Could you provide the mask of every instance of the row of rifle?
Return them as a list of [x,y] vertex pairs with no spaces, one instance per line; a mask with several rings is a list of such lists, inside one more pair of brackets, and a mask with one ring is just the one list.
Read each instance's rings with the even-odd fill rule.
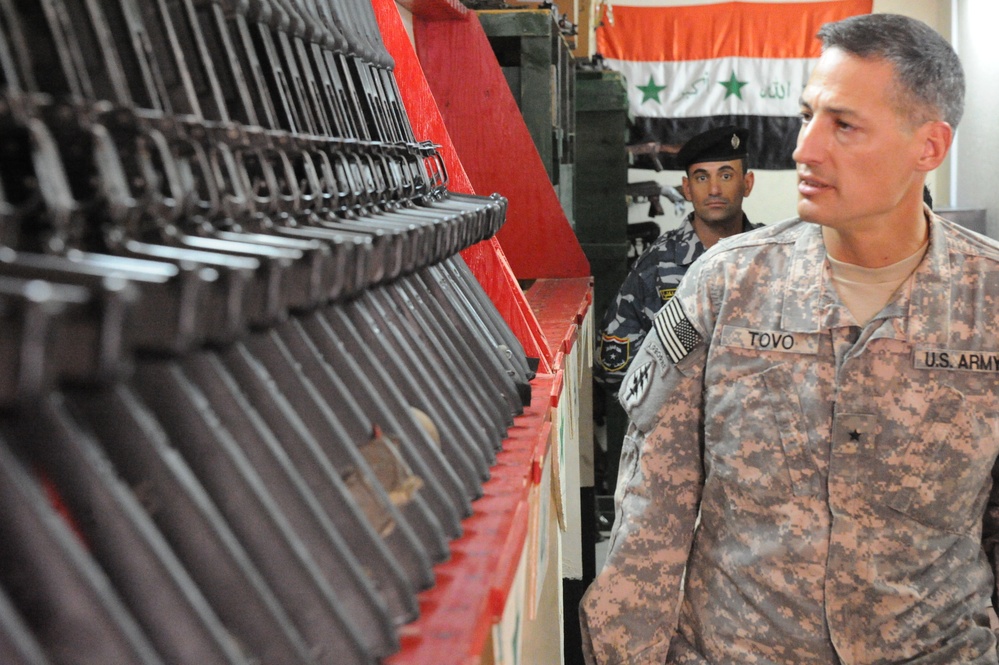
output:
[[365,0],[0,0],[0,515],[0,663],[20,664],[372,665],[400,650],[399,629],[419,616],[418,593],[435,585],[434,566],[447,559],[510,427],[529,399],[532,365],[458,252],[494,234],[505,220],[506,199],[454,194],[434,145],[415,140],[370,3]]

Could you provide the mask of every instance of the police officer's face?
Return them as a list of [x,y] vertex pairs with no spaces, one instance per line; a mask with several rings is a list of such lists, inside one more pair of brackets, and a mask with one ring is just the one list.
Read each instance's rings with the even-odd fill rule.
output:
[[922,173],[940,163],[927,158],[927,153],[940,148],[930,136],[932,126],[946,123],[929,122],[916,127],[903,113],[893,93],[894,80],[893,65],[881,59],[862,59],[836,48],[825,51],[804,90],[801,100],[802,124],[794,154],[798,175],[798,213],[803,219],[846,232],[898,228],[894,220],[921,215]]
[[710,226],[741,223],[743,198],[749,195],[753,184],[753,173],[744,173],[741,160],[695,163],[690,166],[687,176],[683,177],[682,184],[685,197],[693,204],[695,216]]

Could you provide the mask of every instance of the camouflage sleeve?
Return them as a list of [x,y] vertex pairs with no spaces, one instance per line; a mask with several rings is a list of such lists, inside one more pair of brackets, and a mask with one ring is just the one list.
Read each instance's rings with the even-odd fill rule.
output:
[[[992,468],[993,484],[983,519],[982,542],[983,548],[994,574],[992,597],[992,605],[994,610],[999,611],[999,461]],[[999,635],[999,629],[995,630]]]
[[646,286],[639,271],[633,269],[625,279],[614,301],[605,313],[597,340],[597,346],[593,371],[594,378],[613,392],[617,391],[624,376],[651,326],[651,321],[646,311],[645,303],[647,299]]
[[[624,443],[616,495],[616,517],[605,565],[582,599],[580,609],[584,657],[588,665],[663,665],[676,627],[682,595],[681,583],[693,537],[703,481],[702,449],[703,425],[703,372],[706,348],[702,337],[683,315],[679,292],[672,305],[663,308],[623,383],[619,396],[631,420]],[[659,319],[678,313],[683,317],[670,324]]]

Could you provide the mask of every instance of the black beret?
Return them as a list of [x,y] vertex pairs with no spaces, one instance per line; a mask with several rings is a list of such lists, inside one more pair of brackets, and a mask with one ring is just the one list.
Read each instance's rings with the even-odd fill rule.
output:
[[731,125],[708,130],[689,139],[683,146],[677,154],[677,164],[686,171],[692,164],[711,161],[729,161],[746,157],[748,131]]

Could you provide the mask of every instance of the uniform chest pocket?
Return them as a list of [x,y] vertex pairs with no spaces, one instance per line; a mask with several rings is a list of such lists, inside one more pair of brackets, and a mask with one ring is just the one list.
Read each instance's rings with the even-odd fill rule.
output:
[[967,403],[959,390],[947,387],[934,400],[934,405],[925,422],[911,427],[907,442],[897,448],[904,453],[897,455],[890,448],[879,455],[889,488],[885,501],[889,507],[924,525],[954,533],[970,533],[981,523],[981,512],[989,490],[991,474],[997,451],[997,431],[995,418],[989,418]]
[[792,495],[812,495],[818,492],[818,474],[809,448],[807,429],[796,389],[802,380],[795,377],[792,364],[779,364],[758,373],[739,378],[708,389],[708,404],[713,406],[706,415],[705,430],[707,470],[737,486],[745,493],[774,501],[786,500]]

